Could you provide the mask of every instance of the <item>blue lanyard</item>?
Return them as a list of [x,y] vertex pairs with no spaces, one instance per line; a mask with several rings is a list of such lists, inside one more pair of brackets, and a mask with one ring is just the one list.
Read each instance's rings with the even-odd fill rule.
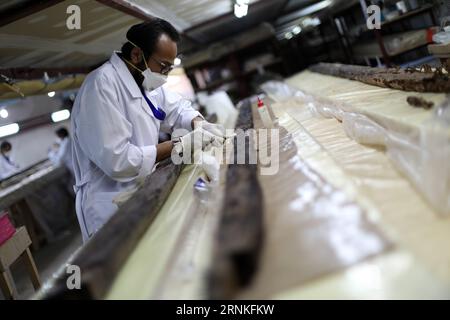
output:
[[14,165],[14,164],[10,159],[10,158],[5,155],[3,155],[3,156],[10,165]]
[[166,114],[163,110],[156,108],[153,104],[148,98],[145,94],[145,92],[141,87],[141,91],[143,95],[153,114],[158,120],[162,121],[165,119],[166,115]]

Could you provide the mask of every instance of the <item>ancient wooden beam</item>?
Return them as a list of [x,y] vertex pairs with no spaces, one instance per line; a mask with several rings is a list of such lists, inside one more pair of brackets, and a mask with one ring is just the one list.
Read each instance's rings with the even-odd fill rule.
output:
[[450,77],[448,73],[444,73],[440,70],[433,72],[429,67],[423,70],[392,68],[376,68],[361,66],[326,63],[319,63],[308,68],[314,72],[358,81],[372,85],[406,91],[443,93],[450,92]]
[[50,7],[64,1],[65,0],[37,0],[33,1],[10,1],[10,5],[8,2],[5,7],[8,8],[0,13],[0,28],[8,24],[9,24]]
[[[208,279],[208,298],[213,299],[232,299],[238,291],[250,283],[257,268],[263,241],[263,197],[258,178],[256,164],[249,164],[246,160],[246,164],[228,164],[227,177],[224,199],[217,233],[212,262]],[[244,130],[253,128],[251,104],[247,99],[241,106],[236,128]],[[246,159],[248,160],[251,150],[250,140],[246,139],[245,147]],[[234,146],[234,159],[237,159],[238,150],[242,151],[243,146],[238,146],[235,137]]]
[[66,282],[69,275],[63,267],[51,283],[43,285],[43,290],[35,296],[39,299],[100,299],[104,297],[119,271],[145,232],[154,220],[173,188],[181,171],[182,167],[172,163],[170,158],[161,163],[155,172],[147,178],[144,184],[119,210],[77,254],[70,259],[70,264],[79,266],[81,273],[81,290],[68,290]]

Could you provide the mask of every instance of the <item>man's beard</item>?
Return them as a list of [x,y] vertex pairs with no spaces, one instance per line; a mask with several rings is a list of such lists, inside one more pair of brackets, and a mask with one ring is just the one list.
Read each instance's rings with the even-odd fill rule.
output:
[[[143,82],[144,78],[142,75],[141,71],[137,70],[133,68],[132,73],[132,75],[135,80],[139,86],[141,86]],[[140,63],[136,65],[137,68],[141,70],[145,70],[146,68],[145,64],[142,60]]]

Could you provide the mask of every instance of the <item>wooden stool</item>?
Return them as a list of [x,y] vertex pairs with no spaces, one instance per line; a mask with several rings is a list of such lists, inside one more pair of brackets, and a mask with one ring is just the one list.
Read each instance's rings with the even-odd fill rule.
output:
[[39,289],[41,285],[39,276],[32,256],[29,247],[32,243],[25,227],[22,226],[18,228],[13,236],[0,246],[0,286],[6,299],[17,299],[18,296],[11,273],[10,267],[18,258],[22,257],[25,263],[31,278],[32,283],[35,290]]

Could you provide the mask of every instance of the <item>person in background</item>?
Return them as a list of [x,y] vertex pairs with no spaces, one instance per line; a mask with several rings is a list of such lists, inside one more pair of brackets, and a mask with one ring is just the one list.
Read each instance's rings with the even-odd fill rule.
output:
[[53,163],[55,163],[55,160],[54,160],[58,152],[60,145],[60,143],[59,138],[55,140],[49,148],[48,151],[48,159]]
[[68,130],[64,126],[55,131],[58,138],[58,142],[59,147],[57,148],[53,147],[49,154],[49,158],[54,165],[64,165],[71,173],[73,177],[74,174],[72,160],[72,146],[71,141]]
[[0,179],[4,179],[20,171],[20,167],[11,159],[11,154],[12,146],[10,142],[8,141],[3,141],[0,146],[0,150],[1,154],[0,159]]

